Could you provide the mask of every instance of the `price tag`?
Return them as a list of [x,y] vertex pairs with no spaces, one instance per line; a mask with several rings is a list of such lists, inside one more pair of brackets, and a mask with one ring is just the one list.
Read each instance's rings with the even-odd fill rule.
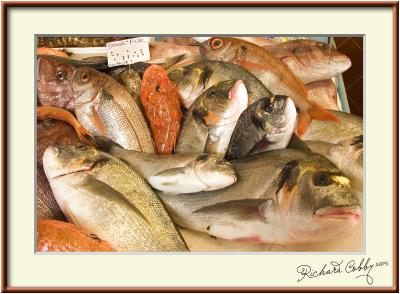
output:
[[108,65],[110,67],[121,65],[125,65],[132,64],[137,62],[150,60],[150,56],[148,40],[147,38],[135,38],[131,39],[123,40],[120,41],[110,42],[106,44],[107,51]]

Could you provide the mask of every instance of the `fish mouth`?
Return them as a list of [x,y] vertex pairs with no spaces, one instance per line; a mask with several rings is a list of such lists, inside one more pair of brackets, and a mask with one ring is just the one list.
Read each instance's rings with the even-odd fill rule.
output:
[[329,206],[329,207],[320,208],[315,212],[315,216],[325,219],[341,219],[345,220],[352,219],[359,219],[361,215],[361,210],[359,206],[343,207],[333,207]]

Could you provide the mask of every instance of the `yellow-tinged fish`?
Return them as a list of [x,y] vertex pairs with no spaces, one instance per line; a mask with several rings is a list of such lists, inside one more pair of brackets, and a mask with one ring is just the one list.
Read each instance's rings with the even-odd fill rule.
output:
[[48,147],[44,155],[43,162],[45,171],[57,201],[69,221],[86,230],[96,235],[101,239],[108,242],[116,251],[136,251],[140,252],[153,251],[159,252],[180,251],[187,251],[187,247],[158,198],[143,178],[124,163],[108,154],[101,152],[82,144],[77,145],[59,146]]

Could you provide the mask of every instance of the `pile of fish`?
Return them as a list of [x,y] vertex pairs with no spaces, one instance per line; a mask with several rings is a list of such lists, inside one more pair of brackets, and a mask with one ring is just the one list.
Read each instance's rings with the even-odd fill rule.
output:
[[361,198],[363,175],[363,118],[341,111],[334,78],[351,66],[350,60],[330,45],[306,39],[280,43],[261,37],[212,37],[201,42],[195,37],[172,37],[149,42],[150,60],[125,66],[109,67],[105,56],[95,56],[85,59],[69,58],[69,47],[93,47],[124,38],[92,38],[80,37],[40,38],[37,59],[37,134],[37,219],[37,251],[117,251],[154,252],[191,251],[179,230],[186,229],[233,242],[280,244],[313,243],[332,239],[355,226],[361,218]]

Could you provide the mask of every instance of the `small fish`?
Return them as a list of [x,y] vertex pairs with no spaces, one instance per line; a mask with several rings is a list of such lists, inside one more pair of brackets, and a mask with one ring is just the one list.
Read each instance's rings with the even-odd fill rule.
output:
[[359,200],[352,191],[352,184],[349,178],[345,177],[331,162],[324,157],[305,150],[283,149],[261,153],[231,162],[238,176],[238,182],[222,190],[187,194],[169,195],[158,193],[174,221],[180,226],[189,229],[206,233],[219,238],[234,240],[244,240],[265,243],[285,244],[318,242],[329,239],[353,227],[359,222],[361,214],[361,208]]
[[345,55],[336,50],[337,49],[328,44],[311,40],[294,40],[275,45],[263,47],[270,54],[278,58],[287,65],[296,76],[305,83],[309,83],[314,81],[318,81],[332,78],[346,71],[351,65],[351,60]]
[[290,97],[294,102],[299,113],[296,133],[301,136],[306,130],[312,119],[337,121],[337,118],[325,110],[317,104],[308,100],[307,88],[290,70],[284,63],[277,58],[271,55],[263,48],[251,43],[239,39],[214,37],[201,45],[200,50],[201,54],[210,60],[216,60],[234,62],[245,68],[258,78],[274,95],[284,95]]
[[124,148],[141,152],[154,153],[154,144],[148,126],[139,106],[122,85],[109,76],[89,67],[84,67],[76,69],[72,85],[74,90],[75,100],[75,113],[80,123],[94,136],[101,136],[112,139]]
[[60,221],[50,220],[39,220],[37,226],[37,251],[42,252],[107,252],[114,251],[108,243],[99,239],[96,235],[87,232],[72,224]]
[[50,48],[40,47],[38,48],[37,49],[37,54],[40,55],[49,55],[58,56],[66,58],[70,57],[65,52],[58,50]]
[[45,172],[58,203],[69,221],[108,242],[117,251],[155,252],[187,251],[187,247],[158,198],[144,179],[137,173],[121,161],[108,154],[101,152],[82,144],[63,146],[51,146],[44,152],[43,163]]
[[296,119],[296,109],[292,100],[285,96],[270,96],[258,100],[249,106],[240,116],[231,138],[226,156],[227,161],[240,158],[250,155],[270,150],[286,148],[294,131]]
[[342,111],[338,104],[338,96],[335,83],[330,79],[325,80],[317,81],[306,84],[308,91],[308,99],[313,102],[317,103],[326,109],[329,109],[338,111]]
[[129,37],[84,37],[81,36],[77,37],[38,37],[38,47],[48,47],[52,48],[63,47],[101,47],[106,46],[106,43],[126,39]]
[[249,104],[251,104],[260,98],[272,95],[270,91],[255,77],[249,72],[244,69],[240,66],[229,62],[217,61],[205,61],[174,69],[168,71],[168,75],[171,80],[176,83],[181,97],[181,104],[188,110],[196,100],[204,91],[220,82],[228,80],[236,80],[240,79],[244,82],[248,95]]
[[240,115],[246,108],[248,103],[248,97],[246,88],[240,79],[221,82],[205,91],[196,101],[188,111],[182,126],[176,149],[176,153],[212,153],[222,157],[225,155],[231,136]]
[[143,107],[145,116],[150,125],[155,145],[156,150],[158,154],[171,154],[174,150],[181,126],[181,121],[182,115],[180,109],[180,96],[174,83],[170,81],[165,70],[161,67],[157,65],[151,65],[145,72],[143,78],[140,95],[141,103]]

